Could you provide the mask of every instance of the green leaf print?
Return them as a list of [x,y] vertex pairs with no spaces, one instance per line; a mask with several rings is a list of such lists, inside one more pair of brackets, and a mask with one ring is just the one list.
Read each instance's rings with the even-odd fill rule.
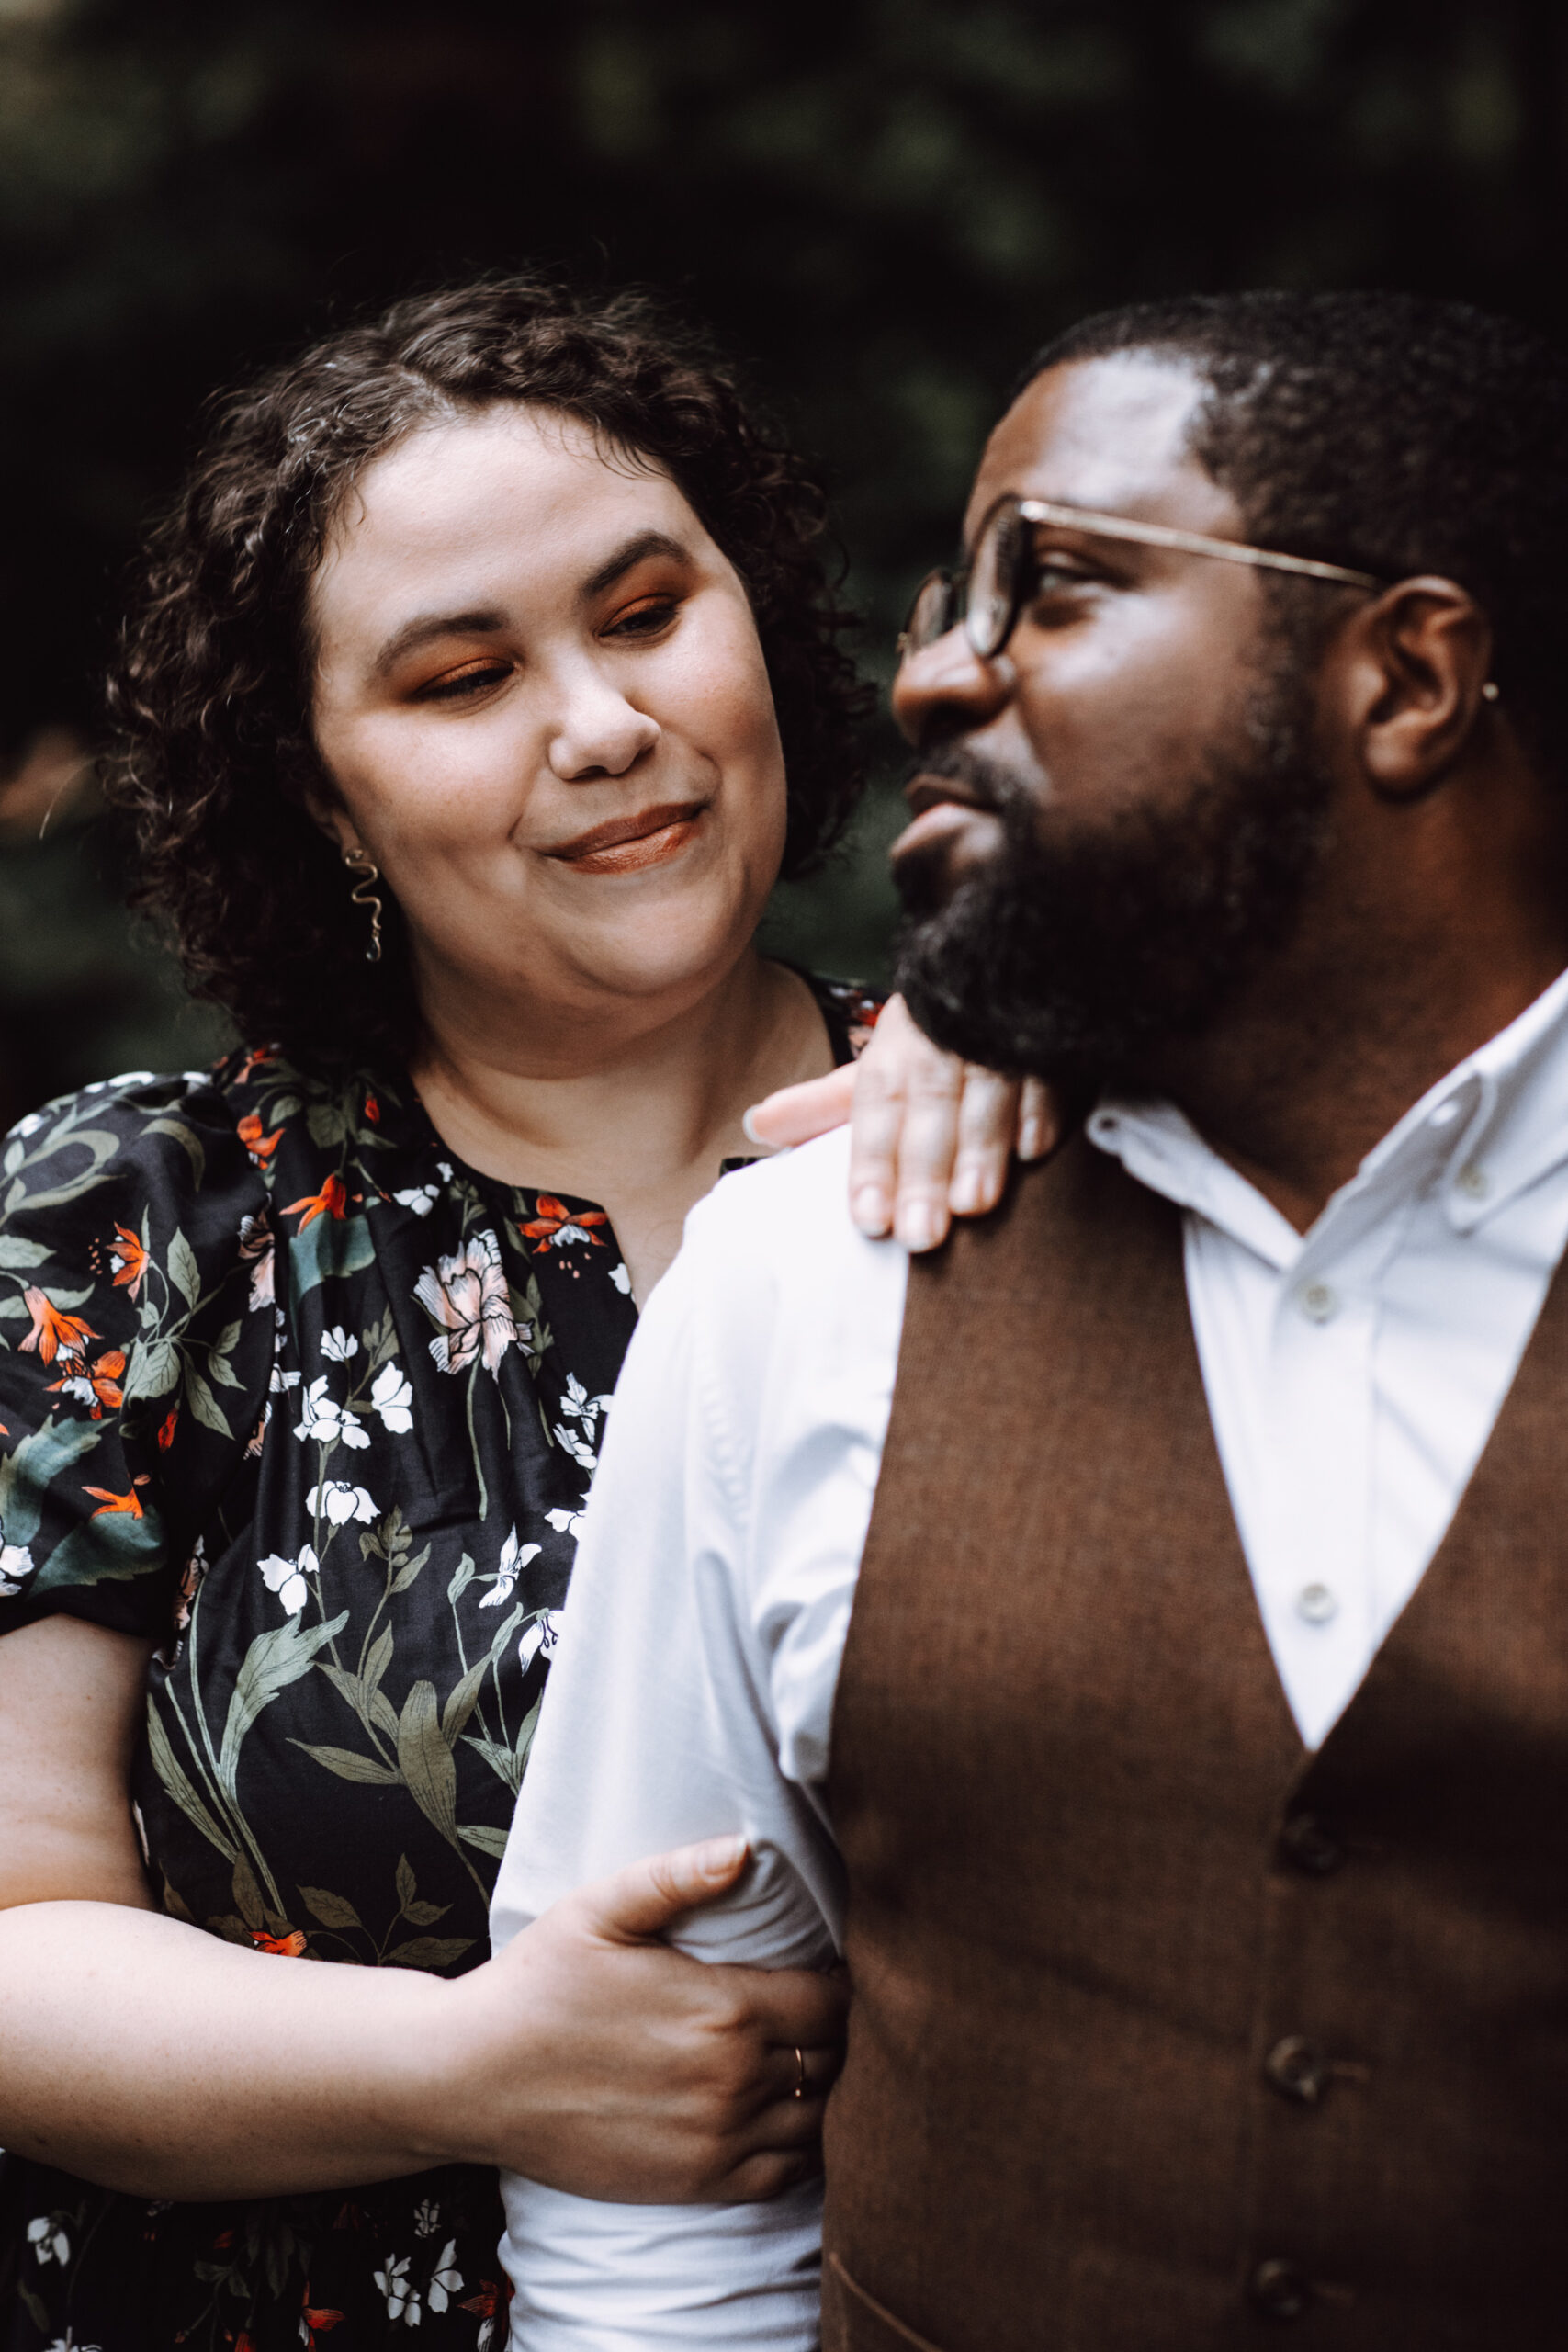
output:
[[385,1964],[429,1970],[439,1970],[451,1966],[472,1948],[473,1939],[441,1939],[421,1936],[399,1945],[386,1955]]
[[434,1685],[423,1679],[414,1684],[404,1703],[398,1728],[398,1753],[403,1777],[417,1805],[447,1841],[456,1844],[456,1770],[451,1751],[441,1732]]
[[129,1374],[123,1385],[126,1401],[144,1397],[153,1400],[167,1394],[178,1385],[181,1370],[179,1352],[172,1340],[159,1338],[149,1341],[138,1340],[131,1346]]
[[195,1307],[200,1295],[201,1285],[199,1266],[195,1252],[184,1233],[176,1229],[171,1238],[167,1254],[167,1271],[171,1281],[186,1299],[187,1306]]
[[299,1891],[305,1905],[321,1925],[334,1930],[363,1930],[363,1923],[354,1905],[345,1898],[330,1891],[301,1885]]
[[17,1234],[0,1233],[0,1271],[30,1270],[47,1262],[51,1253],[48,1246]]
[[183,1383],[186,1400],[197,1423],[219,1435],[228,1437],[233,1434],[227,1418],[205,1378],[187,1362],[184,1368]]
[[508,1834],[505,1830],[489,1825],[461,1826],[458,1834],[465,1842],[488,1855],[499,1860],[504,1853]]
[[297,1618],[255,1638],[250,1645],[237,1674],[224,1731],[218,1769],[220,1781],[231,1801],[235,1799],[239,1755],[244,1738],[261,1713],[283,1690],[307,1673],[318,1650],[340,1633],[351,1614],[346,1609],[326,1623],[306,1629]]
[[310,1744],[292,1739],[289,1744],[298,1747],[316,1762],[345,1781],[369,1786],[394,1787],[401,1784],[402,1775],[395,1769],[356,1752],[331,1746]]
[[238,1858],[238,1846],[220,1827],[191,1783],[174,1753],[161,1716],[155,1709],[149,1709],[147,1715],[149,1747],[152,1764],[163,1787],[204,1838],[232,1865]]
[[100,1439],[101,1427],[86,1420],[51,1423],[23,1438],[0,1464],[0,1520],[9,1543],[27,1544],[38,1533],[43,1499],[59,1473],[91,1451]]

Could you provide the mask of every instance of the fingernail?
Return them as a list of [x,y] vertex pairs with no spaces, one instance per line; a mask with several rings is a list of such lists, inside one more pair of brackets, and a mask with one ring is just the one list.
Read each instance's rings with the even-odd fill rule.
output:
[[1046,1147],[1046,1131],[1043,1120],[1036,1114],[1030,1114],[1023,1122],[1018,1148],[1020,1158],[1028,1160],[1041,1157]]
[[749,1850],[749,1839],[742,1834],[736,1833],[709,1839],[699,1844],[694,1852],[695,1865],[700,1874],[710,1877],[728,1876]]
[[953,1180],[950,1195],[951,1206],[955,1213],[962,1215],[976,1213],[984,1205],[985,1196],[982,1171],[976,1168],[962,1168]]
[[873,1183],[861,1186],[855,1193],[852,1204],[852,1219],[860,1230],[873,1238],[882,1238],[888,1232],[890,1218],[890,1207],[886,1193],[880,1185]]
[[748,1141],[761,1148],[763,1140],[758,1134],[753,1124],[752,1108],[749,1106],[742,1114],[740,1124],[743,1134]]
[[919,1253],[934,1247],[939,1238],[939,1227],[933,1207],[925,1200],[917,1200],[899,1210],[897,1226],[897,1238],[910,1252]]

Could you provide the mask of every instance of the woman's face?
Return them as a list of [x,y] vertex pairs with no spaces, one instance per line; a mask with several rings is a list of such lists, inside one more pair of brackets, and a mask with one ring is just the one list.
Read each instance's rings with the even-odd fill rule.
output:
[[604,453],[588,427],[555,413],[508,404],[419,430],[368,468],[344,506],[313,584],[316,742],[340,800],[315,812],[341,843],[367,847],[406,913],[423,1000],[490,1007],[503,1020],[527,1003],[604,1012],[610,998],[640,1000],[649,1015],[693,1002],[733,967],[754,931],[781,861],[786,820],[784,763],[762,652],[741,581],[669,477]]

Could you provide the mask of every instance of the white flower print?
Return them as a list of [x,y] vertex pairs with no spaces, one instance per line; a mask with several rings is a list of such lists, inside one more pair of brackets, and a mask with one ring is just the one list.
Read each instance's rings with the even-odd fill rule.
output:
[[439,1187],[434,1183],[398,1191],[391,1195],[394,1201],[422,1217],[428,1215],[439,1197]]
[[445,2244],[433,2274],[428,2291],[430,2308],[434,2313],[447,2311],[450,2297],[461,2292],[464,2283],[462,2273],[455,2267],[456,2242],[454,2238]]
[[301,1400],[305,1418],[296,1426],[295,1435],[301,1440],[312,1437],[328,1443],[339,1440],[352,1448],[367,1448],[371,1438],[357,1418],[327,1395],[327,1375],[321,1375],[307,1387]]
[[358,1352],[358,1340],[346,1334],[340,1325],[322,1333],[320,1345],[321,1354],[328,1362],[345,1363]]
[[581,1436],[562,1424],[557,1424],[554,1430],[555,1437],[579,1465],[591,1474],[596,1469],[598,1458],[594,1449]]
[[[23,1581],[34,1572],[35,1565],[28,1545],[0,1543],[0,1597],[12,1597],[19,1591]],[[0,1526],[0,1537],[4,1527]]]
[[70,2245],[68,2237],[55,2215],[36,2217],[28,2223],[27,2239],[41,2267],[53,2262],[62,2267],[70,2260]]
[[416,2235],[423,2238],[433,2234],[440,2225],[441,2218],[439,2206],[434,2199],[426,2198],[415,2208],[414,2222]]
[[291,1616],[302,1611],[308,1598],[307,1576],[318,1573],[319,1562],[313,1547],[306,1544],[294,1561],[276,1555],[258,1561],[258,1568],[267,1588],[277,1596],[286,1613]]
[[96,1406],[98,1402],[97,1395],[90,1379],[83,1375],[65,1378],[58,1385],[62,1394],[89,1408]]
[[615,1288],[624,1295],[631,1295],[631,1280],[627,1267],[622,1262],[611,1270],[609,1279]]
[[610,1395],[606,1394],[590,1398],[583,1385],[574,1374],[568,1374],[567,1392],[562,1400],[561,1408],[564,1414],[581,1420],[589,1430],[612,1401]]
[[543,1548],[536,1543],[520,1546],[516,1529],[513,1525],[502,1546],[495,1582],[479,1604],[482,1608],[502,1606],[510,1600],[519,1573]]
[[557,1532],[569,1533],[574,1543],[581,1537],[585,1510],[585,1504],[575,1510],[559,1507],[549,1510],[546,1514],[548,1524]]
[[239,1253],[242,1261],[252,1261],[249,1312],[276,1304],[275,1274],[276,1267],[274,1238],[266,1214],[243,1216],[239,1231]]
[[423,2314],[422,2301],[417,2290],[408,2282],[412,2257],[388,2257],[386,2269],[373,2272],[374,2282],[383,2292],[389,2320],[401,2320],[408,2325],[420,2325]]
[[412,1389],[397,1363],[393,1361],[385,1364],[374,1378],[371,1389],[371,1403],[388,1432],[408,1433],[412,1429]]
[[34,1112],[27,1114],[16,1123],[10,1131],[12,1136],[23,1138],[29,1136],[43,1124],[43,1113]]
[[314,1514],[324,1515],[334,1527],[355,1520],[364,1524],[371,1523],[378,1515],[378,1506],[366,1489],[343,1481],[333,1480],[311,1488],[307,1495],[307,1508]]
[[562,1623],[561,1611],[546,1610],[525,1628],[519,1645],[519,1663],[525,1673],[536,1656],[542,1655],[547,1662],[552,1660],[558,1647]]
[[439,1259],[436,1268],[424,1268],[414,1284],[414,1295],[437,1329],[428,1346],[438,1370],[454,1374],[468,1369],[480,1355],[487,1370],[497,1375],[502,1355],[518,1338],[497,1235],[488,1228],[474,1235],[460,1252]]

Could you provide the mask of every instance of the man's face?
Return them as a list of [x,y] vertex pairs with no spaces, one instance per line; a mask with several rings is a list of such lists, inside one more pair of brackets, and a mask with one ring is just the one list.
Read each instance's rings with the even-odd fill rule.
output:
[[[1312,682],[1272,628],[1258,574],[1243,566],[1034,526],[1037,583],[1001,656],[981,662],[959,628],[907,660],[895,688],[895,712],[920,757],[908,791],[916,820],[894,846],[895,874],[912,920],[903,940],[898,981],[929,1034],[973,1059],[1060,1079],[1137,1080],[1156,1069],[1163,1043],[1201,1032],[1286,936],[1325,840],[1329,781],[1314,752]],[[965,519],[966,545],[1001,495],[1054,501],[1237,540],[1248,536],[1234,501],[1187,452],[1188,429],[1203,387],[1183,365],[1130,354],[1055,368],[1032,384],[1000,423],[986,451]]]

